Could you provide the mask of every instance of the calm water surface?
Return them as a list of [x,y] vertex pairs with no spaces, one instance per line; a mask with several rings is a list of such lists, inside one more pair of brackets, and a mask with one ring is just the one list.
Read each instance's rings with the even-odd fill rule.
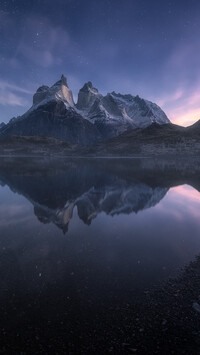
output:
[[0,170],[0,279],[1,327],[17,351],[23,351],[25,342],[29,342],[28,329],[33,333],[37,344],[41,335],[41,325],[51,340],[55,338],[62,344],[65,338],[66,353],[71,345],[71,353],[75,353],[74,343],[81,339],[81,326],[86,328],[93,322],[92,330],[107,311],[112,312],[112,319],[117,317],[117,310],[142,301],[144,294],[170,277],[176,277],[182,268],[195,258],[200,252],[200,195],[198,189],[199,174],[188,172],[188,169],[177,169],[177,165],[158,164],[128,159],[128,161],[83,161],[73,161],[47,164],[42,162],[37,164],[24,161],[3,161]]

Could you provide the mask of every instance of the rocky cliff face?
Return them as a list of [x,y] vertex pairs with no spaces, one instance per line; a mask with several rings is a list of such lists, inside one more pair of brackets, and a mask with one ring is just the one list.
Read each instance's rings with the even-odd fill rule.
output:
[[42,136],[51,137],[74,144],[88,145],[114,137],[126,131],[137,128],[143,128],[148,126],[155,122],[160,125],[171,123],[160,107],[149,101],[142,99],[138,96],[116,94],[115,91],[104,96],[100,94],[96,88],[94,88],[91,82],[86,83],[79,92],[77,105],[74,102],[73,95],[67,84],[67,80],[63,74],[61,78],[52,87],[44,86],[39,87],[33,97],[33,105],[25,114],[20,117],[12,119],[8,124],[0,127],[0,134],[4,136],[15,135]]
[[81,110],[86,110],[86,113],[94,103],[98,97],[100,99],[102,96],[98,91],[97,89],[93,87],[91,82],[87,82],[80,90],[78,95],[78,99],[76,107]]

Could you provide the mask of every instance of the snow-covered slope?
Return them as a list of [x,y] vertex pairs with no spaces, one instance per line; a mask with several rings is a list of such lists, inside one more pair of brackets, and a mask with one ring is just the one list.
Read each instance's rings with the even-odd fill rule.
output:
[[166,115],[158,105],[147,100],[142,99],[138,96],[133,96],[129,94],[125,95],[114,93],[116,92],[109,93],[105,96],[101,95],[96,88],[93,87],[91,82],[85,84],[79,92],[77,105],[76,106],[81,114],[87,119],[98,127],[103,136],[108,137],[112,137],[130,129],[139,128],[145,128],[153,123],[164,124],[168,124],[170,122]]

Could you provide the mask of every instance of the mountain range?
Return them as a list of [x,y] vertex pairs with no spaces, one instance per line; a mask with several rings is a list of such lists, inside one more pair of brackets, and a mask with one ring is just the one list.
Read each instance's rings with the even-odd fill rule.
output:
[[40,86],[33,96],[33,106],[22,116],[12,118],[9,123],[0,125],[0,155],[15,154],[53,154],[99,156],[112,155],[124,155],[128,156],[139,155],[167,155],[171,154],[198,155],[200,148],[200,120],[190,127],[184,127],[172,124],[161,108],[156,104],[142,98],[128,94],[124,95],[113,92],[103,96],[89,81],[79,90],[77,103],[74,102],[73,95],[68,86],[66,77],[62,75],[60,80],[50,87],[46,86]]
[[108,94],[104,96],[97,91],[93,86],[91,82],[86,83],[79,91],[77,103],[75,105],[72,92],[68,87],[66,78],[63,74],[61,78],[52,87],[44,86],[39,87],[33,97],[33,106],[23,115],[16,118],[12,118],[8,124],[1,124],[0,131],[1,136],[37,136],[50,137],[73,144],[88,145],[114,137],[126,131],[138,128],[145,128],[153,123],[157,123],[161,125],[171,123],[160,107],[153,103],[136,96],[118,94],[114,92]]

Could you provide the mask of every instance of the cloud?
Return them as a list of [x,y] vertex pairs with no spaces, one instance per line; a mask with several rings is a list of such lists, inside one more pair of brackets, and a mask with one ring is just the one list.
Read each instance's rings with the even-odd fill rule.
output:
[[195,109],[187,110],[184,105],[180,107],[173,110],[172,110],[171,114],[171,118],[173,122],[180,125],[187,126],[194,124],[196,121],[200,120],[200,104],[198,109]]
[[17,56],[21,56],[26,58],[31,62],[39,66],[44,68],[48,68],[54,65],[60,65],[68,55],[71,55],[73,51],[73,45],[67,30],[60,26],[54,26],[47,18],[41,17],[29,16],[25,23],[26,31],[24,36],[22,37],[17,50]]
[[4,105],[19,106],[23,107],[27,106],[28,102],[21,97],[17,95],[10,92],[7,93],[2,95],[0,91],[0,104]]
[[32,94],[32,92],[25,88],[21,87],[18,86],[12,83],[1,80],[0,81],[0,90],[11,90],[27,94]]
[[157,100],[157,104],[161,106],[163,106],[173,102],[176,102],[181,99],[184,93],[182,88],[177,88],[173,93],[165,95],[163,95],[159,98]]
[[178,124],[186,126],[190,125],[200,119],[200,83],[195,86],[189,89],[187,85],[183,86],[170,95],[165,95],[157,100],[158,104],[165,110],[172,122]]
[[[9,50],[5,51],[4,55],[8,64],[14,69],[20,67],[21,71],[24,69],[21,63],[33,64],[42,68],[49,68],[64,63],[67,58],[70,58],[76,60],[80,54],[78,47],[69,34],[66,28],[62,25],[53,24],[51,20],[43,16],[30,14],[24,18],[25,17],[14,17],[7,13],[0,13],[0,29],[2,32],[2,39],[6,42],[9,35],[12,45]],[[6,55],[9,51],[9,56]]]
[[186,126],[191,124],[200,119],[200,71],[199,66],[200,54],[200,47],[199,38],[188,38],[182,43],[180,42],[174,49],[168,57],[163,67],[163,74],[164,88],[163,93],[172,91],[172,94],[164,94],[158,98],[158,102],[167,113],[172,122]]
[[4,105],[19,106],[23,107],[27,106],[28,102],[23,96],[19,95],[19,93],[22,94],[32,94],[30,91],[25,88],[17,86],[15,84],[0,80],[0,104]]
[[156,208],[164,214],[173,216],[176,219],[181,222],[184,222],[186,217],[190,216],[194,218],[199,222],[200,212],[199,213],[200,203],[200,193],[196,189],[189,185],[181,185],[172,188],[169,190],[166,196]]

